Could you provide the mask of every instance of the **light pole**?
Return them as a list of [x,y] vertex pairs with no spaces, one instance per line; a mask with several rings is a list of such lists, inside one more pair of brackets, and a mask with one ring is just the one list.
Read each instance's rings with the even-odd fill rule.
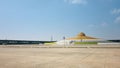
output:
[[64,43],[64,48],[65,46],[65,36],[63,37]]
[[51,36],[51,41],[53,41],[53,36]]

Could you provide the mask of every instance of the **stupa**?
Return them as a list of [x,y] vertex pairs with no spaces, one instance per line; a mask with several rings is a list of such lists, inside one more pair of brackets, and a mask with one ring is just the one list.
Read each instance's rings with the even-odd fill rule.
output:
[[97,42],[101,40],[101,39],[88,36],[86,36],[86,34],[82,32],[79,33],[79,34],[74,37],[68,38],[65,39],[57,42],[55,43],[63,45],[64,44],[70,44],[76,42]]
[[68,40],[95,40],[99,38],[89,37],[91,36],[86,36],[86,34],[82,32],[80,33],[76,36],[71,38],[65,39]]

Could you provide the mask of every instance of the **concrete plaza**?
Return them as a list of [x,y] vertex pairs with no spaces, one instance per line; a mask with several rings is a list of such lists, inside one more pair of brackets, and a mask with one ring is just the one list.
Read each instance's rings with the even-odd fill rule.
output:
[[120,48],[19,48],[7,47],[9,48],[5,47],[0,47],[0,68],[120,68]]

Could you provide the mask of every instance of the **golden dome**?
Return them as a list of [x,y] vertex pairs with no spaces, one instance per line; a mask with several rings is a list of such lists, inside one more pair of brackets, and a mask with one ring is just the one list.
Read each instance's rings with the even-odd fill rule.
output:
[[71,38],[68,38],[68,40],[74,40],[87,39],[97,39],[97,38],[86,36],[85,33],[82,32],[80,33],[76,36]]
[[82,32],[77,35],[78,36],[86,36],[85,33]]

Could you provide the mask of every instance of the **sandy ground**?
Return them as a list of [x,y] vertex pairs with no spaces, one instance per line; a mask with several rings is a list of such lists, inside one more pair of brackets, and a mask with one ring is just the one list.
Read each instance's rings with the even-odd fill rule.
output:
[[120,68],[120,48],[0,48],[0,68]]

